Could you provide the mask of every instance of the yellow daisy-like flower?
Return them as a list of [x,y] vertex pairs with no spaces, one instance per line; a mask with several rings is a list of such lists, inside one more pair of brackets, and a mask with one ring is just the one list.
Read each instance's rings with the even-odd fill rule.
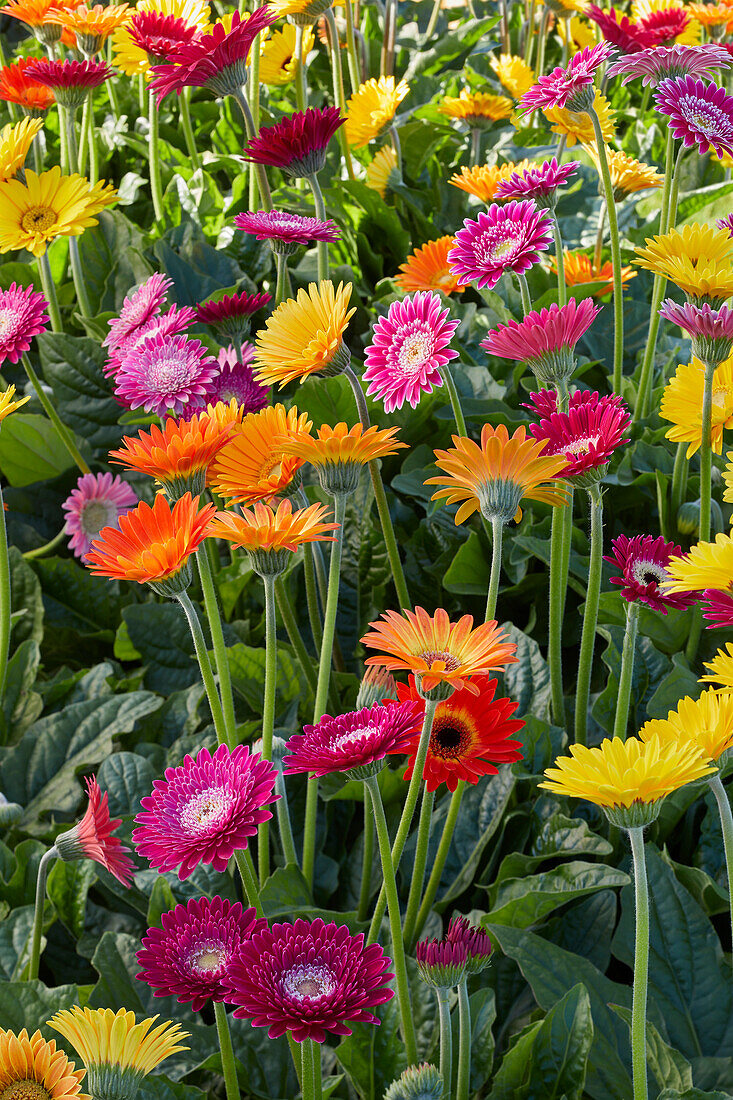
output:
[[[552,133],[566,136],[567,147],[571,147],[577,143],[589,144],[595,140],[595,131],[590,117],[586,112],[575,113],[564,108],[554,107],[544,109],[543,113],[551,126]],[[609,142],[615,138],[614,121],[615,113],[611,108],[609,102],[601,92],[596,89],[594,101],[594,108],[600,121],[604,141]]]
[[307,290],[299,289],[296,299],[285,300],[268,319],[256,342],[255,370],[258,381],[265,384],[279,383],[280,388],[296,379],[301,381],[313,374],[339,374],[349,362],[349,354],[343,343],[343,334],[356,307],[348,308],[353,285],[340,283],[337,290],[329,279],[318,284],[312,282]]
[[731,20],[731,8],[726,4],[715,4],[689,3],[687,10],[702,26],[708,29],[723,27],[727,26]]
[[686,555],[679,555],[671,558],[666,568],[669,577],[660,584],[667,592],[690,592],[711,589],[722,591],[728,589],[733,581],[733,539],[729,535],[717,534],[714,542],[701,542],[694,545]]
[[58,8],[48,14],[46,22],[55,23],[76,35],[77,42],[82,52],[89,55],[97,52],[111,34],[127,22],[132,14],[132,9],[124,3],[119,5],[106,5],[96,4],[90,7],[84,4]]
[[409,91],[409,86],[404,80],[396,84],[392,76],[365,81],[351,96],[346,105],[346,119],[344,126],[347,139],[350,145],[357,147],[365,146],[372,140],[382,135],[391,124],[398,107]]
[[511,100],[503,96],[473,91],[465,87],[458,97],[445,97],[438,106],[438,111],[450,118],[465,121],[470,128],[482,128],[491,126],[493,122],[509,118],[514,110],[514,106]]
[[296,407],[286,410],[282,403],[245,416],[238,430],[217,455],[209,471],[210,481],[217,493],[235,503],[252,504],[259,500],[268,501],[277,496],[283,496],[299,483],[299,472],[304,460],[285,455],[282,446],[282,437],[309,432],[312,424],[306,413],[299,414]]
[[[663,187],[664,177],[654,166],[647,165],[620,151],[607,149],[607,157],[615,201],[619,202],[629,194],[652,188]],[[584,147],[600,174],[600,165],[596,143],[592,143]]]
[[304,25],[312,25],[332,4],[332,0],[272,0],[269,7],[276,18],[287,17],[290,21]]
[[[633,0],[630,14],[633,22],[638,22],[652,14],[672,9],[688,11],[686,3],[682,0]],[[682,33],[674,39],[674,44],[689,45],[695,45],[701,41],[702,29],[701,25],[695,18],[690,18],[689,22]],[[666,46],[673,43],[665,43]]]
[[224,401],[220,401],[213,405],[209,403],[206,408],[206,415],[223,428],[230,425],[241,424],[244,416],[244,406],[240,405],[236,398],[232,397],[228,402]]
[[560,19],[567,17],[571,12],[582,13],[587,11],[590,6],[590,0],[544,0],[545,5]]
[[[577,16],[573,16],[569,21],[570,27],[570,50],[575,53],[583,49],[592,47],[598,43],[598,34],[596,26]],[[566,19],[560,19],[557,24],[555,29],[562,42],[566,42]]]
[[413,251],[404,264],[400,265],[399,272],[394,279],[396,285],[405,292],[424,291],[439,291],[446,295],[462,291],[466,284],[461,284],[457,276],[453,273],[447,256],[454,244],[454,236],[447,235],[432,241],[428,242]]
[[96,214],[116,199],[116,191],[102,181],[92,186],[86,178],[75,174],[63,177],[59,166],[39,175],[29,169],[25,170],[25,182],[13,179],[0,182],[0,253],[25,248],[36,256],[44,255],[48,244],[59,236],[77,236],[89,226],[97,224]]
[[0,182],[11,178],[23,167],[34,137],[43,129],[43,120],[29,117],[14,125],[9,124],[0,129]]
[[[146,12],[151,12],[180,19],[189,27],[196,27],[203,32],[210,24],[210,8],[207,0],[139,0],[132,14]],[[149,74],[151,66],[147,53],[138,46],[131,36],[126,26],[122,25],[112,34],[113,64],[128,76]]]
[[723,500],[728,503],[733,503],[733,451],[726,454],[727,464],[723,472],[723,480],[726,487],[723,496]]
[[692,298],[701,299],[725,300],[733,295],[733,240],[728,231],[695,223],[646,240],[644,248],[637,248],[638,265],[667,278]]
[[666,719],[649,720],[638,733],[642,741],[647,741],[656,735],[662,743],[697,745],[706,762],[718,762],[720,758],[733,744],[733,694],[720,694],[711,688],[703,692],[697,700],[687,697],[679,701],[676,710],[670,710]]
[[[295,55],[296,45],[296,26],[287,22],[282,29],[271,32],[263,42],[261,47],[260,68],[260,79],[262,83],[272,86],[285,85],[294,79],[299,64]],[[312,30],[308,27],[304,29],[303,38],[302,58],[305,59],[313,48],[315,40]]]
[[733,692],[733,643],[727,643],[726,647],[719,650],[711,662],[706,662],[705,666],[709,671],[708,675],[700,677],[700,681],[719,685],[716,691],[724,693]]
[[355,491],[358,484],[361,468],[374,460],[393,454],[408,445],[396,439],[397,428],[382,429],[372,426],[364,430],[360,423],[350,429],[342,422],[333,427],[324,424],[318,429],[317,436],[293,434],[279,441],[285,454],[297,457],[311,464],[317,471],[322,488],[332,496],[347,495]]
[[14,385],[9,385],[7,389],[0,394],[0,424],[8,416],[14,412],[30,400],[29,396],[20,399],[16,401],[15,398],[16,389]]
[[533,162],[526,160],[515,163],[510,161],[503,165],[480,165],[470,168],[464,166],[459,173],[452,176],[449,182],[453,185],[475,196],[485,203],[489,203],[494,200],[498,186],[502,182],[509,179],[514,172],[521,172],[533,166]]
[[504,424],[494,428],[486,423],[481,430],[480,445],[466,437],[452,436],[454,447],[448,450],[435,450],[436,466],[448,476],[428,478],[424,484],[442,486],[430,499],[445,499],[448,504],[460,503],[455,519],[457,526],[479,509],[488,520],[498,518],[505,524],[511,519],[520,520],[522,513],[520,502],[525,499],[540,501],[553,505],[564,505],[567,501],[567,490],[556,478],[568,466],[564,455],[543,456],[546,441],[528,437],[523,426],[519,428],[510,437]]
[[81,1084],[85,1076],[85,1069],[75,1070],[75,1063],[71,1062],[63,1051],[57,1049],[55,1040],[46,1041],[38,1030],[31,1037],[25,1028],[18,1034],[0,1028],[0,1095],[9,1100],[83,1100],[90,1100],[89,1096],[81,1091]]
[[365,182],[367,186],[376,191],[384,198],[388,190],[401,180],[399,172],[397,157],[392,146],[388,144],[378,151],[366,169],[366,177]]
[[[665,386],[659,412],[661,418],[672,423],[673,427],[667,430],[666,437],[675,443],[688,442],[687,457],[691,457],[700,449],[702,436],[702,408],[705,369],[701,361],[694,359],[691,363],[679,365],[674,375]],[[713,397],[711,435],[711,446],[716,455],[722,452],[724,429],[733,427],[733,356],[718,365],[715,369],[713,377]]]
[[536,77],[533,69],[521,57],[509,54],[503,53],[498,56],[494,55],[491,60],[491,66],[501,83],[515,100],[520,99],[536,82]]

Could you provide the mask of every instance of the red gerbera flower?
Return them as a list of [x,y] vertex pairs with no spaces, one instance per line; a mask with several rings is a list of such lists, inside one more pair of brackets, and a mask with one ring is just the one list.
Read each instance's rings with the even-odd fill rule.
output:
[[670,577],[667,566],[671,558],[682,554],[681,548],[672,542],[666,542],[663,536],[655,537],[648,535],[629,538],[625,535],[620,535],[612,541],[613,554],[603,558],[619,571],[619,575],[611,576],[611,583],[621,586],[621,594],[628,602],[640,602],[666,615],[669,608],[680,610],[686,609],[699,598],[696,592],[669,592],[659,586]]
[[638,27],[645,32],[651,33],[653,37],[652,46],[657,47],[671,45],[687,28],[690,22],[690,14],[682,7],[667,7],[652,12],[638,20]]
[[730,628],[733,624],[733,593],[729,590],[705,589],[699,597],[706,605],[703,616],[712,623],[712,628]]
[[632,54],[656,44],[656,39],[653,33],[632,22],[626,15],[620,15],[614,8],[604,10],[592,3],[586,13],[598,26],[605,40],[620,49],[626,54]]
[[573,395],[574,399],[566,413],[555,411],[545,415],[549,394],[531,394],[532,405],[526,407],[543,409],[539,423],[531,424],[530,431],[535,439],[547,441],[543,455],[563,454],[568,464],[562,476],[585,488],[601,479],[614,452],[622,444],[628,441],[626,431],[630,422],[630,413],[620,397],[607,396],[599,397],[598,393],[587,391]]
[[303,112],[296,112],[270,127],[262,127],[257,136],[249,141],[244,150],[245,158],[252,162],[281,168],[290,177],[305,177],[319,172],[325,163],[326,149],[332,136],[344,122],[337,107],[313,109],[309,108]]
[[82,819],[71,829],[59,835],[55,842],[59,857],[66,862],[85,858],[90,859],[102,865],[126,887],[130,886],[135,867],[120,839],[112,835],[114,831],[121,823],[121,819],[110,819],[107,791],[103,795],[94,775],[85,779],[89,800],[87,810]]
[[149,58],[162,62],[166,61],[177,49],[194,41],[201,32],[196,25],[189,25],[182,19],[170,14],[166,15],[153,11],[141,11],[134,14],[125,28],[135,44],[147,54]]

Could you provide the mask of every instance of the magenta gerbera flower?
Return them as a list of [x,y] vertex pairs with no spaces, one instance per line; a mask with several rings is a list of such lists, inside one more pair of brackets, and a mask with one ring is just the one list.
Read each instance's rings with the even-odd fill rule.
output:
[[415,957],[421,978],[428,984],[440,990],[455,988],[465,976],[469,954],[467,944],[459,937],[452,940],[447,939],[418,941],[415,947]]
[[598,25],[605,40],[625,53],[631,55],[643,49],[655,46],[656,36],[651,30],[646,30],[637,23],[633,23],[627,16],[619,13],[613,7],[607,10],[603,9],[592,3],[585,14]]
[[659,585],[670,578],[666,568],[671,558],[682,554],[681,548],[671,542],[666,542],[662,536],[636,536],[632,538],[620,534],[612,543],[613,554],[603,558],[620,572],[610,577],[611,583],[621,587],[621,594],[628,602],[640,602],[665,614],[669,608],[682,610],[692,605],[699,598],[697,593],[670,593],[663,590]]
[[0,364],[8,360],[12,363],[17,363],[23,354],[29,350],[33,337],[45,331],[49,320],[46,311],[48,304],[43,294],[35,291],[32,285],[25,288],[13,281],[7,290],[0,290]]
[[733,593],[729,590],[706,589],[700,594],[696,594],[700,600],[705,602],[706,606],[703,612],[703,617],[712,623],[711,629],[720,628],[729,628],[733,626]]
[[158,416],[179,416],[202,407],[206,400],[207,387],[218,372],[217,361],[200,342],[181,335],[156,335],[144,337],[134,349],[126,352],[115,377],[115,394],[122,404],[131,409],[141,408]]
[[212,756],[207,749],[201,749],[195,760],[187,755],[181,767],[165,769],[165,780],[155,780],[152,794],[141,799],[142,812],[137,815],[133,839],[138,851],[162,872],[177,870],[180,879],[187,878],[199,863],[210,863],[216,871],[223,872],[234,852],[247,848],[250,837],[255,835],[260,823],[273,817],[268,805],[277,800],[274,790],[277,772],[270,763],[241,744],[231,751],[221,744]]
[[108,321],[110,331],[103,341],[102,346],[114,350],[120,347],[146,323],[159,314],[166,299],[168,291],[173,284],[172,280],[159,273],[154,273],[131,293],[125,297],[119,316]]
[[117,527],[119,518],[140,503],[136,493],[120,476],[108,473],[87,473],[78,478],[76,487],[61,506],[66,515],[65,533],[70,536],[69,547],[78,558],[84,559],[103,527]]
[[323,220],[275,210],[268,211],[246,212],[238,214],[233,221],[237,229],[254,236],[260,241],[268,240],[274,253],[287,255],[312,242],[321,241],[333,243],[340,239],[340,230],[332,220]]
[[352,936],[347,928],[318,919],[311,922],[299,919],[293,924],[278,924],[255,934],[241,946],[238,958],[231,963],[227,978],[227,1002],[240,1006],[234,1012],[234,1017],[249,1018],[255,1027],[268,1027],[271,1039],[290,1031],[298,1043],[308,1039],[324,1043],[328,1033],[344,1036],[352,1034],[348,1023],[359,1022],[379,1024],[379,1018],[369,1010],[391,999],[394,993],[387,985],[394,975],[387,971],[392,963],[377,943],[364,948],[364,935]]
[[588,47],[580,51],[571,58],[567,68],[557,67],[548,75],[539,77],[538,82],[525,93],[519,104],[521,110],[530,112],[539,109],[560,107],[575,112],[583,112],[591,109],[594,101],[594,92],[593,85],[596,71],[602,63],[612,55],[613,51],[609,43],[603,42],[593,47]]
[[212,900],[203,898],[179,905],[161,916],[162,928],[150,927],[136,956],[142,970],[135,976],[155,990],[154,997],[175,996],[180,1004],[191,1002],[192,1011],[199,1012],[209,1000],[224,1002],[226,991],[225,982],[230,963],[238,954],[241,945],[268,925],[265,919],[257,918],[255,908],[243,909],[242,905],[215,896]]
[[[534,439],[546,441],[543,456],[563,454],[568,464],[562,472],[563,477],[584,488],[598,482],[604,475],[611,457],[621,444],[628,441],[627,429],[631,419],[629,411],[620,397],[610,396],[601,397],[595,392],[586,391],[574,395],[574,400],[569,406],[567,413],[554,411],[529,427]],[[547,402],[542,395],[537,395],[540,406]]]
[[[621,58],[608,65],[607,77],[622,75],[624,85],[634,78],[642,78],[643,86],[654,85],[667,78],[677,79],[687,76],[711,79],[713,69],[730,66],[733,61],[725,48],[718,44],[708,43],[702,45],[674,45],[669,47],[659,46],[647,49],[628,57]],[[673,11],[682,9],[667,9]]]
[[195,311],[195,319],[219,330],[231,338],[242,340],[249,334],[252,316],[271,301],[271,296],[267,291],[251,295],[244,292],[239,294],[225,295],[215,301],[210,301],[198,306]]
[[348,773],[350,778],[365,779],[379,771],[386,755],[392,753],[407,753],[412,739],[421,730],[423,709],[419,703],[411,701],[397,705],[388,706],[378,705],[334,717],[325,714],[317,724],[305,726],[302,734],[293,735],[286,744],[285,775],[312,772],[319,776],[335,772]]
[[495,194],[496,199],[533,199],[538,207],[553,210],[557,201],[557,189],[567,183],[580,166],[579,162],[570,161],[560,166],[554,157],[538,166],[512,173],[508,179],[500,182]]
[[506,272],[522,273],[530,268],[538,261],[540,252],[547,250],[553,241],[551,216],[538,208],[534,200],[510,201],[506,205],[491,204],[485,212],[479,212],[476,221],[466,219],[462,228],[455,233],[454,244],[448,254],[451,273],[463,283],[475,282],[479,288],[492,288]]
[[440,369],[459,355],[448,346],[460,321],[448,319],[449,312],[437,294],[425,291],[392,303],[386,316],[378,319],[374,326],[372,342],[366,349],[364,380],[369,382],[367,393],[371,396],[375,395],[384,401],[386,413],[401,408],[406,400],[413,408],[417,407],[421,392],[428,392],[444,383]]
[[723,154],[733,155],[733,98],[714,83],[706,85],[700,80],[687,76],[682,78],[662,80],[655,91],[654,103],[658,111],[669,118],[669,126],[675,138],[680,139],[687,148],[697,144],[700,153],[705,154],[712,148],[720,158]]
[[169,58],[179,47],[193,42],[200,34],[199,26],[188,24],[182,19],[170,14],[164,15],[155,11],[137,11],[125,26],[134,43],[147,54],[149,59],[162,62]]
[[525,362],[541,382],[550,383],[569,380],[575,369],[574,350],[578,342],[587,331],[600,311],[589,297],[578,301],[571,298],[565,306],[552,305],[539,311],[531,311],[519,322],[512,320],[492,331],[480,344],[483,349],[496,356]]
[[74,110],[83,104],[92,89],[98,87],[108,79],[112,71],[106,63],[91,60],[79,61],[71,60],[57,61],[46,58],[32,60],[25,68],[25,73],[34,80],[52,90],[61,106]]
[[492,950],[492,943],[489,934],[479,927],[470,924],[467,918],[460,916],[452,919],[445,935],[445,941],[449,943],[459,943],[464,945],[467,953],[466,968],[468,974],[477,974],[489,964]]
[[732,237],[733,235],[733,212],[726,217],[716,220],[716,225],[718,228],[727,230]]
[[260,128],[259,134],[248,142],[244,150],[245,158],[252,162],[280,168],[291,178],[306,177],[320,171],[325,164],[326,152],[329,141],[345,120],[341,116],[338,107],[310,108],[303,112],[296,112],[273,126]]
[[261,385],[255,378],[250,364],[254,361],[255,348],[253,344],[246,343],[242,345],[242,360],[232,346],[221,349],[218,356],[219,371],[206,388],[206,403],[214,405],[220,402],[229,403],[233,398],[245,414],[259,411],[269,404],[269,388]]
[[727,359],[733,349],[733,310],[725,304],[714,310],[707,302],[700,306],[689,303],[680,304],[668,298],[663,302],[659,312],[662,317],[683,329],[690,336],[692,347],[692,354],[704,362],[720,362]]
[[111,351],[103,370],[107,377],[116,377],[126,358],[133,352],[140,348],[146,339],[178,335],[184,333],[196,319],[196,311],[190,307],[179,307],[174,305],[165,313],[156,313],[145,322],[137,327],[124,341]]
[[168,63],[154,66],[152,71],[154,77],[150,85],[160,103],[165,96],[174,91],[179,95],[184,87],[204,87],[218,97],[238,94],[246,82],[248,55],[256,36],[272,22],[274,17],[269,8],[265,5],[256,9],[249,15],[243,18],[238,11],[234,11],[230,31],[220,22],[214,24],[211,33],[201,35],[190,42],[179,46],[168,58]]

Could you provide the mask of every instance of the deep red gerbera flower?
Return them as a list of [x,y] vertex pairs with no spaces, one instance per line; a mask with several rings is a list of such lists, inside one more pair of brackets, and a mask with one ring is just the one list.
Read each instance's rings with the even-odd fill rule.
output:
[[249,333],[252,316],[271,301],[271,295],[267,292],[253,294],[243,293],[232,295],[225,295],[215,301],[209,301],[198,306],[195,311],[196,320],[220,330],[231,338],[242,340],[246,338]]
[[671,542],[666,542],[663,536],[636,536],[630,539],[625,535],[620,535],[612,542],[613,554],[604,557],[621,575],[611,575],[611,583],[621,586],[621,593],[628,602],[641,602],[665,614],[669,608],[684,609],[692,605],[699,597],[698,593],[674,593],[665,591],[660,585],[671,578],[666,568],[671,558],[682,554],[682,548]]
[[690,22],[690,15],[684,8],[680,7],[668,7],[653,11],[638,20],[638,27],[652,35],[654,47],[665,47],[674,43],[677,38],[686,30]]
[[55,845],[62,860],[71,861],[86,858],[101,864],[125,886],[129,888],[135,868],[127,849],[119,838],[113,835],[114,831],[121,823],[121,819],[112,819],[109,813],[107,792],[102,793],[95,776],[85,778],[90,803],[83,817],[74,827],[56,838]]
[[30,78],[52,90],[59,104],[66,108],[74,110],[83,104],[92,89],[97,88],[108,79],[112,72],[107,64],[91,60],[79,61],[71,60],[57,61],[46,58],[34,59],[26,68],[26,73]]
[[656,40],[651,31],[645,30],[633,22],[625,15],[619,13],[613,8],[606,10],[602,9],[595,4],[591,4],[587,11],[586,15],[597,24],[605,40],[620,49],[626,54],[632,54],[656,44]]
[[[583,488],[601,479],[615,450],[628,439],[626,432],[631,418],[627,407],[620,397],[607,396],[599,397],[598,393],[586,391],[576,394],[566,413],[555,411],[543,416],[538,423],[530,424],[530,431],[534,438],[547,441],[543,455],[564,455],[568,464],[561,474]],[[548,404],[549,394],[531,394],[531,404],[526,407],[544,410]]]
[[296,112],[270,127],[262,127],[257,135],[248,142],[244,150],[245,158],[252,162],[281,168],[291,178],[305,177],[317,173],[324,165],[328,143],[334,134],[344,122],[337,107],[324,108],[309,108],[303,112]]
[[147,54],[152,63],[164,62],[180,47],[191,43],[200,35],[198,26],[188,24],[182,19],[170,14],[166,15],[153,11],[141,11],[135,13],[126,26],[127,31],[137,46]]

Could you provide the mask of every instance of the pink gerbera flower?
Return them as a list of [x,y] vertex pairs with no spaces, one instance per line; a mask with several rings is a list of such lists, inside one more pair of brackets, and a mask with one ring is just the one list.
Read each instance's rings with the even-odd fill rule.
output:
[[613,555],[603,557],[620,573],[610,577],[611,583],[621,587],[621,594],[628,602],[640,602],[665,614],[669,608],[683,610],[692,605],[698,597],[697,593],[669,593],[659,586],[662,582],[671,578],[666,568],[671,558],[682,554],[681,548],[671,542],[666,542],[662,536],[636,536],[632,538],[620,534],[612,543]]
[[85,778],[89,803],[83,818],[72,828],[56,837],[55,844],[59,858],[67,862],[86,858],[97,862],[113,875],[126,887],[130,886],[135,867],[128,850],[112,832],[121,824],[121,819],[111,819],[108,807],[108,793],[102,794],[95,776]]
[[248,142],[244,150],[246,159],[252,162],[281,168],[285,174],[292,178],[305,177],[319,172],[325,164],[326,150],[331,138],[344,122],[337,107],[309,108],[303,112],[296,112],[273,126],[260,128],[258,135]]
[[451,941],[447,939],[421,940],[415,946],[415,957],[421,978],[428,984],[439,990],[446,990],[456,987],[463,979],[466,973],[468,958],[468,945],[460,938]]
[[460,321],[448,319],[449,310],[443,307],[439,295],[426,291],[392,303],[386,316],[379,318],[374,326],[372,342],[366,349],[364,380],[369,382],[368,394],[377,396],[384,401],[386,413],[401,408],[406,400],[413,408],[417,407],[421,392],[428,392],[444,383],[440,369],[459,354],[448,346]]
[[318,241],[333,243],[340,239],[340,231],[332,220],[323,220],[275,210],[268,211],[246,212],[238,214],[234,220],[235,227],[261,241],[267,240],[275,254],[290,254],[302,246]]
[[712,148],[720,158],[724,154],[733,155],[733,98],[714,83],[706,85],[700,80],[688,76],[676,79],[663,79],[656,89],[654,100],[657,111],[669,118],[669,126],[675,138],[680,139],[687,148],[697,144],[700,153],[705,154]]
[[211,864],[216,871],[223,872],[235,851],[246,849],[250,838],[256,834],[260,823],[273,817],[266,807],[278,798],[274,791],[277,773],[270,763],[240,744],[231,752],[226,745],[220,745],[212,756],[207,749],[201,749],[195,760],[187,755],[181,767],[165,769],[165,780],[155,780],[152,794],[141,799],[142,812],[135,819],[139,827],[133,832],[133,840],[139,852],[162,872],[178,870],[179,879],[185,879],[201,863]]
[[[576,396],[567,413],[555,411],[530,426],[530,432],[537,440],[547,440],[542,456],[563,454],[568,464],[561,474],[584,489],[596,483],[604,476],[611,457],[620,445],[628,441],[627,429],[631,418],[627,407],[620,397],[609,396],[599,397],[598,393],[586,391]],[[537,395],[543,404],[542,395]]]
[[78,478],[76,487],[61,506],[66,514],[65,533],[70,536],[69,547],[78,558],[83,560],[104,527],[117,527],[119,518],[139,503],[136,493],[120,476],[108,473],[87,473]]
[[179,307],[174,305],[165,313],[157,313],[135,329],[119,346],[112,350],[103,368],[106,377],[116,377],[125,361],[132,353],[140,348],[147,339],[179,335],[185,332],[196,319],[196,311],[190,307]]
[[215,301],[210,301],[198,306],[195,311],[195,319],[200,322],[212,326],[231,338],[242,340],[249,334],[252,316],[267,305],[271,300],[271,296],[267,291],[251,295],[244,292],[239,294],[225,295]]
[[0,364],[8,360],[12,363],[17,363],[23,354],[29,350],[33,337],[45,331],[49,320],[46,311],[48,304],[43,294],[35,291],[32,285],[26,288],[13,282],[7,290],[0,290]]
[[154,997],[175,996],[179,1003],[191,1003],[192,1011],[199,1012],[209,1000],[223,1002],[226,994],[225,982],[230,964],[237,956],[241,945],[268,925],[265,919],[257,918],[255,908],[243,909],[242,905],[215,896],[212,900],[205,898],[178,905],[161,916],[162,928],[151,927],[142,941],[143,947],[136,956],[142,970],[135,976],[155,990]]
[[732,237],[733,235],[733,212],[726,217],[716,220],[716,225],[718,228],[727,230]]
[[592,3],[585,14],[598,25],[605,40],[628,55],[653,46],[657,40],[654,33],[633,22],[625,15],[618,13],[613,7],[608,10],[603,9]]
[[476,221],[466,220],[463,227],[455,233],[454,244],[448,254],[451,273],[464,283],[475,282],[479,288],[492,288],[506,272],[524,273],[538,261],[540,252],[548,249],[553,240],[551,216],[539,209],[533,200],[518,201],[511,201],[505,205],[491,204],[485,212],[479,212]]
[[580,166],[579,162],[570,161],[560,166],[554,157],[538,166],[512,173],[510,177],[499,184],[495,194],[496,199],[533,199],[538,207],[553,210],[557,202],[557,189],[567,183]]
[[411,701],[391,706],[376,705],[335,717],[324,715],[317,724],[305,726],[302,734],[293,735],[287,742],[287,755],[284,759],[285,775],[312,772],[319,776],[336,772],[347,773],[351,778],[364,780],[380,771],[387,753],[406,753],[415,735],[419,735],[422,725],[422,706]]
[[219,371],[207,385],[205,399],[207,404],[215,405],[220,402],[229,403],[233,398],[245,414],[259,411],[268,406],[270,389],[261,385],[255,378],[250,364],[254,361],[255,346],[246,342],[242,347],[242,360],[232,346],[221,349],[218,356]]
[[68,109],[75,110],[85,102],[91,90],[98,87],[108,79],[112,71],[106,63],[91,60],[79,61],[71,60],[57,61],[46,58],[39,58],[32,61],[26,68],[26,74],[39,83],[53,91],[59,104]]
[[154,273],[130,294],[125,297],[119,317],[111,319],[108,323],[110,331],[101,346],[114,350],[122,346],[149,321],[159,314],[166,299],[168,291],[173,284],[171,279],[159,273]]
[[537,109],[552,108],[565,108],[574,112],[586,112],[592,108],[594,100],[594,91],[593,87],[596,69],[613,54],[612,47],[605,41],[593,47],[588,47],[580,51],[571,58],[567,68],[557,67],[548,75],[539,77],[538,82],[524,94],[519,105],[522,110],[531,112]]
[[719,363],[728,358],[733,348],[733,310],[725,304],[714,310],[707,302],[700,306],[689,303],[680,304],[668,298],[663,302],[659,312],[662,317],[683,329],[691,339],[692,355],[705,362]]
[[445,941],[449,943],[460,943],[465,947],[467,955],[466,964],[466,970],[468,974],[478,974],[489,964],[492,950],[492,943],[489,934],[479,927],[470,924],[467,918],[460,916],[452,919],[445,935]]
[[241,946],[239,955],[229,966],[227,1002],[240,1006],[234,1011],[234,1017],[249,1018],[255,1027],[268,1027],[271,1039],[290,1031],[297,1042],[309,1039],[323,1043],[329,1033],[342,1036],[351,1034],[349,1023],[358,1022],[379,1024],[379,1018],[369,1010],[391,999],[394,995],[388,984],[394,975],[387,971],[392,963],[377,943],[364,948],[364,935],[352,936],[347,927],[317,919],[312,922],[299,919],[293,924],[278,924],[255,934]]
[[713,624],[711,628],[729,628],[733,626],[733,593],[729,590],[706,589],[699,595],[699,599],[706,602],[707,605],[702,615]]
[[137,347],[126,353],[115,377],[115,393],[121,403],[131,409],[141,408],[158,416],[180,416],[204,405],[208,386],[219,371],[217,361],[200,342],[181,335],[157,335],[145,336]]
[[[702,45],[674,45],[670,47],[659,46],[643,50],[630,57],[621,58],[608,65],[607,77],[623,75],[623,84],[640,77],[644,86],[655,85],[667,78],[677,79],[687,76],[711,79],[713,69],[730,66],[733,62],[726,49],[718,44],[708,43]],[[670,9],[675,11],[683,9]]]
[[193,42],[200,34],[199,26],[188,24],[182,19],[170,14],[166,15],[153,11],[139,11],[134,14],[125,27],[135,44],[147,54],[149,59],[162,62],[171,57],[179,47]]
[[574,348],[587,331],[600,311],[589,297],[578,301],[571,298],[564,307],[553,304],[543,310],[530,312],[519,322],[512,320],[492,331],[481,343],[482,348],[493,355],[525,362],[539,380],[549,384],[569,380],[575,369]]

